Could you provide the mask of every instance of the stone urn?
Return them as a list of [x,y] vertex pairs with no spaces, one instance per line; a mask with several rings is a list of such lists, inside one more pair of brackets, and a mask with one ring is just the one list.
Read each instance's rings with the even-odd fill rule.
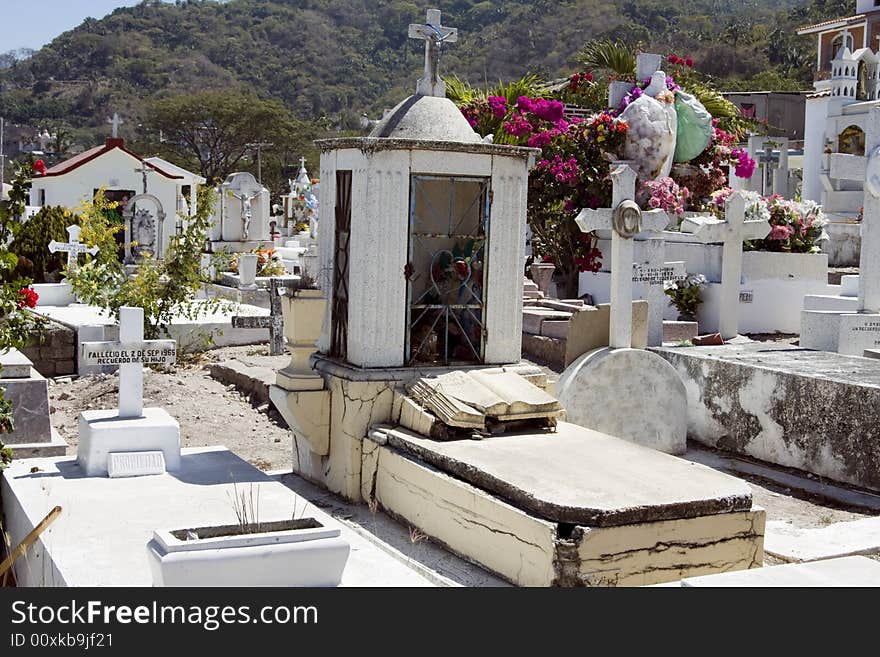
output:
[[545,297],[550,297],[550,287],[552,282],[552,278],[556,268],[555,264],[551,263],[537,262],[530,265],[530,271],[532,279],[539,288]]
[[258,258],[257,254],[253,253],[243,253],[238,255],[237,261],[239,278],[239,285],[240,289],[253,290],[257,289],[256,281]]
[[277,385],[287,390],[320,390],[323,386],[323,379],[312,370],[309,360],[312,354],[317,350],[316,343],[320,336],[326,307],[326,301],[321,290],[315,289],[290,289],[281,299],[285,335],[291,354],[291,362],[277,374]]

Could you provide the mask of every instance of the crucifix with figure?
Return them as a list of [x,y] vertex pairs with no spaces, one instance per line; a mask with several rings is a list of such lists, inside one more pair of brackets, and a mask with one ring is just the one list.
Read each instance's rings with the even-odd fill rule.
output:
[[107,119],[107,123],[112,125],[112,138],[118,138],[118,131],[119,125],[124,123],[117,113],[114,113],[112,118]]
[[142,174],[143,194],[147,194],[147,175],[150,174],[155,173],[155,169],[147,165],[146,161],[142,161],[140,167],[134,169],[134,172]]
[[584,233],[602,229],[612,229],[611,267],[611,306],[610,313],[609,346],[616,349],[628,349],[632,347],[632,321],[634,242],[635,235],[645,232],[659,232],[666,228],[670,219],[664,210],[642,211],[634,201],[637,175],[633,169],[625,164],[619,164],[610,172],[613,183],[612,208],[583,209],[575,221]]
[[68,243],[59,242],[52,240],[48,246],[49,251],[53,253],[60,252],[67,252],[67,271],[71,273],[77,270],[79,254],[87,253],[94,256],[100,249],[96,246],[88,247],[87,245],[80,243],[79,238],[82,230],[80,226],[76,225],[72,225],[67,228],[69,239]]
[[418,81],[417,90],[417,95],[442,97],[446,97],[446,86],[440,77],[439,64],[443,48],[446,43],[455,43],[458,39],[458,29],[441,26],[441,12],[436,9],[428,9],[425,25],[413,24],[409,25],[409,37],[415,39],[423,39],[425,43],[425,67],[424,76]]

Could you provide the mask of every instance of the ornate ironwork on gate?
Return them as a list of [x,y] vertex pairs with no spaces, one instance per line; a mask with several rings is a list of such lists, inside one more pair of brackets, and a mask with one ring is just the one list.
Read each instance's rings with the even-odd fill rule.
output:
[[406,360],[409,365],[445,365],[483,362],[485,342],[485,280],[490,202],[489,178],[412,175],[411,180],[409,254],[405,273],[408,283],[408,299]]

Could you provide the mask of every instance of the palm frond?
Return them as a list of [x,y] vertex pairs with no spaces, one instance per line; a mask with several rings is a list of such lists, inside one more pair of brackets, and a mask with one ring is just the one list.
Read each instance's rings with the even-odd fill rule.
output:
[[589,70],[595,71],[600,70],[609,71],[623,77],[635,76],[636,71],[636,50],[621,41],[613,41],[609,39],[588,41],[579,54],[579,61]]
[[459,105],[463,105],[483,96],[482,92],[471,85],[467,81],[463,80],[456,76],[442,78],[446,84],[446,97]]

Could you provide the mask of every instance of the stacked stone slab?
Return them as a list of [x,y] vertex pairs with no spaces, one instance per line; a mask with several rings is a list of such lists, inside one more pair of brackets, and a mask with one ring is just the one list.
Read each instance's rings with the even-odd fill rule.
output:
[[48,377],[71,375],[76,372],[76,360],[75,333],[73,329],[54,322],[49,321],[38,334],[34,334],[27,346],[22,349],[22,354],[33,363],[33,367],[42,375]]
[[63,456],[66,452],[67,445],[51,426],[47,379],[35,370],[31,361],[15,348],[4,352],[0,353],[0,386],[3,390],[5,399],[11,402],[13,411],[14,432],[2,435],[3,442],[13,449],[13,453],[16,458],[52,456]]

